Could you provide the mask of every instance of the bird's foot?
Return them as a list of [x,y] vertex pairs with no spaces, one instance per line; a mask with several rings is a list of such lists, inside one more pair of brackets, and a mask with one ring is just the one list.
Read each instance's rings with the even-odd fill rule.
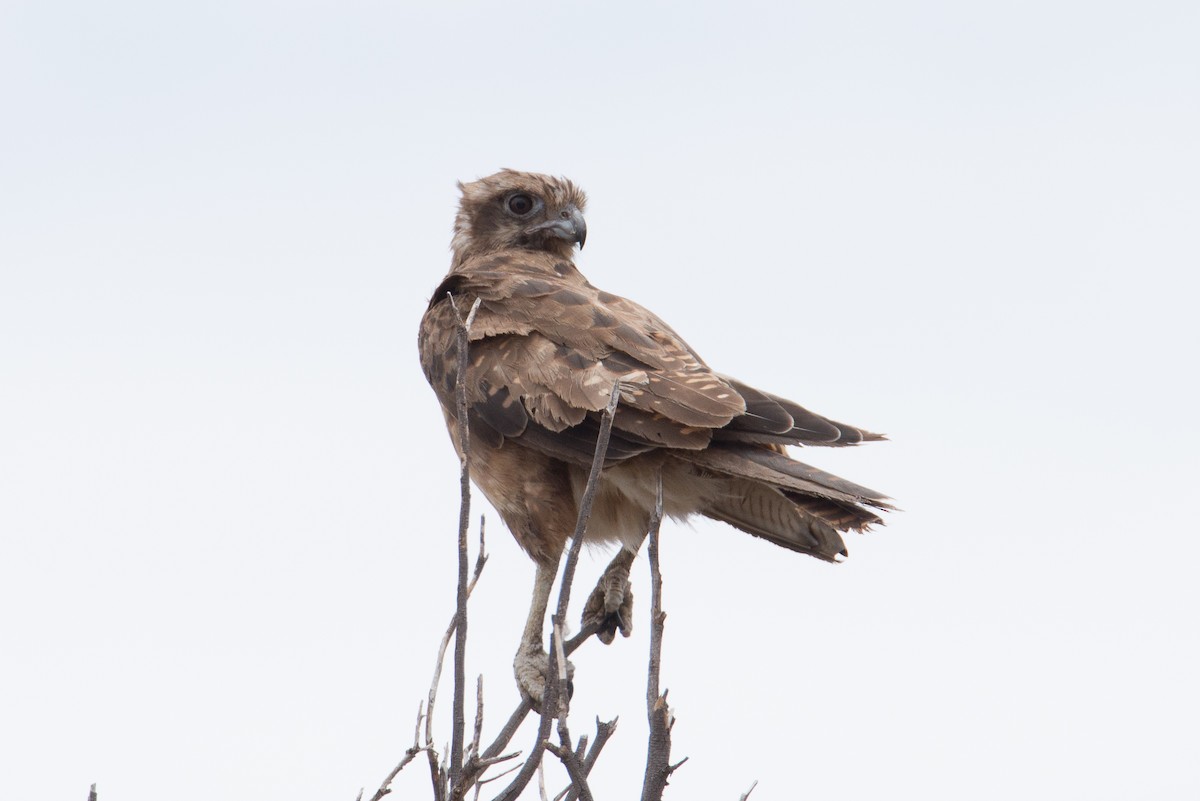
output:
[[632,632],[633,595],[629,578],[629,567],[614,562],[600,578],[595,588],[587,600],[581,618],[581,624],[585,629],[597,625],[596,637],[606,644],[610,644],[614,639],[618,628],[623,637],[629,637]]
[[[514,672],[518,688],[523,698],[531,702],[536,709],[541,710],[550,674],[549,655],[541,649],[540,644],[535,644],[529,647],[522,645],[514,659]],[[573,691],[572,679],[574,671],[574,665],[568,660],[566,664],[567,681],[562,690],[570,698]]]

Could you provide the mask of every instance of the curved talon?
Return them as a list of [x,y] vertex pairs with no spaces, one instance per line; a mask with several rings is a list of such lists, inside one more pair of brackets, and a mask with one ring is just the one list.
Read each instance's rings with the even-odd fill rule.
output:
[[633,595],[627,570],[609,570],[603,574],[585,604],[581,619],[582,626],[586,628],[594,626],[598,627],[595,635],[605,644],[611,644],[618,628],[624,638],[632,635],[632,621]]
[[[535,709],[541,709],[549,674],[549,655],[539,648],[519,651],[514,659],[513,667],[518,689],[523,698],[531,702]],[[574,666],[568,659],[567,664],[567,682],[566,689],[568,700],[573,696],[573,681]]]

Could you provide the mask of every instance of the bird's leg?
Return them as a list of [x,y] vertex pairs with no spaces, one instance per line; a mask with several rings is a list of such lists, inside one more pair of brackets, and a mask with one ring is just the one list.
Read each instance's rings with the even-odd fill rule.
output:
[[582,628],[599,626],[596,635],[605,645],[612,642],[618,629],[625,638],[632,634],[633,595],[629,578],[631,567],[638,551],[622,548],[608,565],[585,604],[581,619]]
[[[523,697],[531,701],[536,708],[540,708],[549,674],[549,657],[543,646],[543,630],[548,603],[557,570],[557,563],[544,563],[538,560],[530,609],[517,653],[514,659],[514,672],[519,690]],[[568,676],[573,672],[573,666],[567,662]]]

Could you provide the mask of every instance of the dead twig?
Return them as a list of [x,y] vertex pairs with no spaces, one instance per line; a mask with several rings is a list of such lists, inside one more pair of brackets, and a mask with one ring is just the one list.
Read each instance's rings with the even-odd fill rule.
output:
[[539,760],[537,768],[537,783],[540,801],[549,801],[546,790],[544,775],[544,767],[543,760]]
[[[589,776],[602,750],[617,728],[618,718],[608,722],[601,722],[597,716],[596,723],[596,737],[586,755],[582,760],[582,772],[585,777]],[[578,790],[573,781],[570,786],[566,788],[556,797],[556,801],[563,799],[567,801],[575,801],[580,798]],[[583,743],[583,738],[581,738],[581,746]]]
[[[563,760],[573,784],[558,797],[592,799],[586,779],[617,723],[597,723],[597,736],[589,751],[585,736],[573,750],[566,722],[570,702],[564,688],[567,680],[567,657],[595,633],[599,626],[589,626],[567,641],[561,623],[568,609],[573,580],[607,450],[613,419],[625,382],[615,384],[602,418],[592,464],[563,571],[549,650],[550,667],[537,740],[524,762],[489,778],[482,777],[491,766],[520,756],[520,751],[501,754],[532,709],[530,701],[522,700],[489,746],[481,750],[483,718],[482,676],[477,680],[475,724],[472,739],[464,750],[466,605],[487,560],[483,521],[480,528],[480,547],[473,574],[467,579],[466,522],[469,518],[469,443],[465,389],[461,379],[456,385],[456,398],[461,429],[460,456],[462,467],[460,478],[462,497],[459,526],[459,577],[456,609],[440,643],[424,713],[419,709],[413,744],[370,801],[379,801],[390,792],[390,782],[421,751],[427,752],[435,801],[459,801],[474,786],[477,800],[482,786],[516,771],[517,775],[496,801],[512,801],[524,790],[548,747]],[[433,740],[432,721],[441,674],[451,637],[455,637],[454,728],[446,762],[440,761]],[[458,323],[458,376],[465,375],[470,327],[479,305],[477,301],[464,321],[452,296],[450,300]],[[547,742],[554,719],[559,719],[559,746]],[[421,740],[421,720],[425,720],[423,744]]]
[[659,561],[659,533],[663,511],[663,495],[661,473],[658,478],[655,510],[650,522],[648,551],[651,573],[651,624],[647,692],[647,711],[650,729],[642,801],[660,801],[670,776],[687,758],[674,765],[670,765],[670,731],[675,720],[668,705],[666,692],[660,693],[661,650],[665,615],[661,605],[662,583]]
[[483,722],[483,677],[481,673],[477,678],[476,707],[476,712],[472,740],[468,752],[467,762],[469,762],[477,756],[480,744]]
[[[616,407],[620,398],[622,382],[616,381],[611,391],[609,402],[603,414],[590,472],[581,501],[571,546],[564,566],[555,618],[564,620],[569,602],[571,585],[606,455]],[[555,712],[559,711],[558,700],[561,689],[558,677],[557,652],[559,648],[553,633],[549,654],[550,668],[542,703],[542,711],[536,739],[523,767],[505,790],[494,801],[515,801],[532,777],[545,749]]]
[[588,784],[586,775],[583,771],[582,766],[571,749],[569,744],[561,746],[548,742],[545,747],[562,761],[566,768],[572,784],[572,788],[577,792],[581,801],[594,801]]
[[483,752],[481,756],[485,758],[497,754],[507,746],[524,720],[532,709],[532,704],[527,700],[522,700],[518,705],[492,743]]
[[[480,786],[500,779],[520,769],[522,765],[518,764],[512,766],[508,769],[492,777],[485,778],[478,781],[476,788],[478,790]],[[519,751],[512,755],[515,756],[519,755]],[[475,796],[478,797],[478,791]]]
[[[432,723],[438,688],[446,654],[450,640],[458,629],[459,617],[457,609],[441,639],[428,695],[425,716],[425,741],[422,749],[427,753],[434,790],[435,801],[441,801],[446,798],[449,791],[448,776],[445,766],[440,763],[433,742]],[[471,577],[466,586],[467,599],[473,593],[488,559],[486,551],[485,526],[481,516],[479,548]]]
[[[559,671],[558,677],[559,689],[559,710],[557,720],[557,727],[560,743],[560,747],[548,742],[544,746],[557,756],[563,763],[581,798],[585,801],[592,801],[592,795],[576,751],[572,749],[572,740],[567,721],[569,710],[569,699],[561,691],[562,685],[567,681],[566,659],[562,643],[562,627],[559,617],[555,616],[553,632]],[[580,750],[584,746],[581,741]]]
[[[420,745],[420,733],[423,714],[422,704],[419,703],[414,729],[413,744],[407,749],[403,758],[387,775],[369,801],[379,801],[391,792],[390,786],[392,782],[405,766],[415,758],[416,754],[426,749]],[[362,790],[360,790],[357,801],[362,801]]]
[[478,764],[485,768],[489,766],[513,759],[520,755],[519,750],[502,755],[478,760]]
[[461,316],[453,294],[447,293],[457,322],[457,368],[456,395],[457,417],[460,428],[460,451],[461,469],[460,474],[461,500],[458,539],[458,572],[454,666],[454,687],[452,736],[449,760],[449,784],[452,789],[460,784],[463,765],[463,742],[465,734],[465,659],[467,632],[468,534],[470,514],[470,441],[465,382],[463,378],[467,371],[470,328],[481,302],[477,297],[464,322]]

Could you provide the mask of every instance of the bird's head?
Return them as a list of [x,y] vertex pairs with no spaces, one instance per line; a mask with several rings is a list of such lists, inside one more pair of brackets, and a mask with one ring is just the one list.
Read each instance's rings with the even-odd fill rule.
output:
[[583,213],[586,203],[585,193],[567,179],[506,169],[468,184],[459,184],[462,195],[455,225],[452,248],[456,265],[475,255],[507,249],[524,249],[544,251],[565,259],[570,259],[575,243],[583,248],[587,231]]

